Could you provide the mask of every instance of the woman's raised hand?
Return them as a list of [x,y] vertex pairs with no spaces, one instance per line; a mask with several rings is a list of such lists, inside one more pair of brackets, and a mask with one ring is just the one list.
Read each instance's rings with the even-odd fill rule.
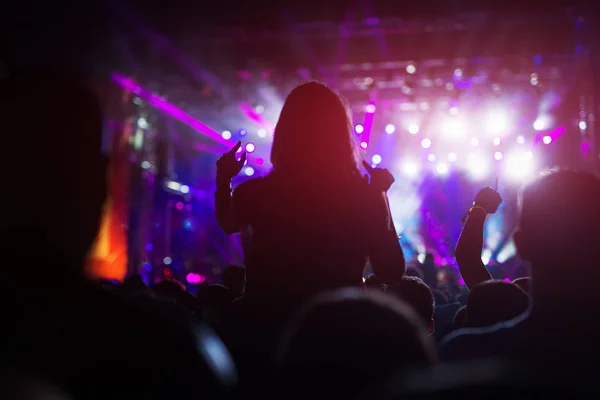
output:
[[367,171],[370,177],[370,186],[377,190],[387,192],[391,186],[395,181],[395,179],[391,173],[387,169],[379,168],[374,168],[365,161],[363,161],[362,164]]
[[228,152],[223,154],[217,162],[216,164],[217,168],[217,180],[230,180],[234,177],[240,172],[246,161],[247,155],[246,153],[242,153],[239,160],[237,159],[236,155],[242,144],[239,140],[236,145]]

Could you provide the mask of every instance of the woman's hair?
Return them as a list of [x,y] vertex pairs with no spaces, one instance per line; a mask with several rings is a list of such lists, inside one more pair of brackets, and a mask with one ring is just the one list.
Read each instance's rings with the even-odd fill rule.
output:
[[356,150],[352,132],[352,124],[347,105],[341,97],[326,85],[314,81],[298,85],[287,97],[275,130],[271,154],[271,161],[275,172],[298,177],[309,177],[331,179],[341,179],[360,175],[357,163]]

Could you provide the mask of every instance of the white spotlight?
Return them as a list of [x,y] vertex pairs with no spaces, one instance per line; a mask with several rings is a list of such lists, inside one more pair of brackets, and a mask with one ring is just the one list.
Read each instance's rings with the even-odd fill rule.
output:
[[431,147],[432,143],[430,139],[426,138],[421,141],[421,146],[426,149]]
[[190,191],[190,190],[189,186],[185,185],[181,185],[180,190],[180,192],[184,194],[188,194]]
[[528,153],[530,152],[515,152],[506,157],[505,164],[505,171],[509,178],[516,180],[522,180],[528,178],[534,171],[534,162],[532,157]]
[[414,74],[416,72],[416,68],[415,65],[411,64],[409,64],[406,68],[407,73],[412,74]]
[[587,125],[586,121],[580,121],[579,124],[579,129],[581,130],[585,130],[587,129]]
[[471,174],[474,178],[480,179],[486,177],[489,172],[490,166],[489,168],[489,163],[485,158],[480,155],[472,153],[473,154],[469,154],[467,161],[469,170]]
[[393,124],[387,124],[385,128],[386,133],[388,134],[392,134],[394,133],[396,128],[395,127]]
[[257,136],[261,138],[265,138],[267,135],[267,130],[263,128],[262,128],[257,131]]
[[372,156],[372,163],[376,165],[381,163],[382,159],[382,157],[380,155],[376,154]]
[[144,118],[139,118],[137,122],[138,127],[142,129],[146,129],[148,127],[148,123],[146,119]]
[[419,131],[419,125],[415,123],[411,124],[410,124],[408,128],[408,132],[413,135],[418,133]]
[[230,131],[226,130],[222,132],[222,138],[226,140],[227,140],[231,139],[232,135],[232,133]]
[[255,172],[253,168],[252,167],[249,167],[245,168],[244,172],[246,176],[253,176]]
[[405,174],[409,176],[414,176],[416,175],[418,171],[418,167],[416,163],[411,162],[407,162],[403,165],[402,169]]
[[502,134],[507,130],[508,126],[508,118],[505,112],[501,110],[493,110],[489,115],[486,123],[488,132],[492,134]]
[[544,136],[542,140],[544,144],[551,144],[553,140],[552,137],[547,135],[548,136]]
[[439,164],[438,164],[436,168],[437,173],[441,175],[445,175],[449,172],[449,168],[447,164],[443,163]]

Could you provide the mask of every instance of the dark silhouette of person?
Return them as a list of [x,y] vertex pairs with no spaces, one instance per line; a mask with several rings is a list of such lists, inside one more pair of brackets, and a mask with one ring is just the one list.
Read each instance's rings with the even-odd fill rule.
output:
[[246,273],[244,268],[236,265],[230,265],[225,268],[222,277],[222,284],[231,290],[235,298],[239,298],[243,296],[244,290],[246,277],[245,276]]
[[529,306],[529,296],[518,286],[508,282],[495,280],[491,280],[477,284],[470,292],[467,304],[467,322],[469,327],[482,327],[491,326],[501,322],[508,321],[519,316],[527,311]]
[[3,328],[0,336],[1,370],[9,369],[53,385],[74,398],[171,398],[174,392],[187,397],[198,397],[210,393],[220,393],[223,384],[230,385],[235,378],[235,370],[221,342],[202,325],[194,324],[182,309],[166,305],[140,307],[86,279],[83,274],[84,258],[97,233],[100,214],[106,194],[107,160],[101,153],[102,113],[96,97],[77,77],[67,76],[43,67],[9,71],[9,76],[0,80],[0,119],[2,126],[0,163],[4,177],[5,191],[2,197],[0,225],[0,253],[3,257],[3,278],[0,284],[0,299]]
[[[513,237],[519,256],[531,264],[531,292],[532,304],[529,312],[514,320],[486,329],[461,330],[450,335],[442,346],[440,354],[446,360],[495,356],[530,365],[544,377],[560,375],[560,383],[567,385],[575,381],[577,388],[595,386],[591,375],[595,369],[585,367],[594,363],[600,353],[600,346],[597,341],[598,323],[592,316],[597,315],[599,299],[597,289],[600,273],[597,256],[597,247],[600,242],[600,214],[597,210],[600,203],[600,179],[595,175],[580,171],[560,170],[547,173],[535,181],[524,186],[520,195],[520,212],[518,230]],[[473,275],[485,275],[481,272]]]
[[322,83],[310,82],[296,87],[287,97],[275,130],[271,153],[272,171],[265,176],[249,180],[239,185],[231,197],[231,180],[241,169],[246,158],[244,152],[238,161],[235,156],[241,142],[217,162],[216,214],[220,225],[227,234],[241,232],[245,239],[246,286],[244,300],[276,299],[280,302],[302,300],[322,291],[343,287],[362,285],[363,272],[368,257],[376,276],[384,283],[392,284],[400,281],[405,269],[404,258],[391,217],[386,192],[395,180],[387,170],[372,168],[364,163],[370,175],[370,183],[366,182],[359,170],[348,107],[339,95]]
[[421,319],[424,325],[431,335],[435,330],[434,316],[435,304],[434,296],[428,285],[421,279],[415,276],[405,276],[400,284],[393,286],[389,285],[385,287],[385,292],[404,301],[413,308]]
[[316,393],[334,394],[341,397],[352,397],[367,385],[384,380],[402,370],[415,370],[433,365],[436,361],[435,352],[420,317],[406,303],[380,291],[367,292],[352,288],[325,293],[312,300],[289,322],[280,340],[276,362],[285,388],[294,387],[294,395]]

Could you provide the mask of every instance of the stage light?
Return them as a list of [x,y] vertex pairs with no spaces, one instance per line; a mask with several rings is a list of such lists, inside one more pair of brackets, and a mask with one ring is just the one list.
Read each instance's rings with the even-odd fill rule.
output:
[[137,122],[138,127],[142,129],[144,129],[148,128],[148,123],[146,119],[144,118],[139,118]]
[[502,142],[501,138],[497,137],[495,139],[494,137],[493,143],[494,145],[499,146]]
[[228,140],[231,139],[232,135],[230,131],[226,130],[224,131],[223,131],[221,135],[223,139],[224,139]]
[[404,173],[405,174],[409,176],[414,176],[416,175],[418,171],[418,167],[416,163],[410,162],[405,162],[402,168],[402,169]]
[[535,120],[533,124],[533,128],[537,131],[548,129],[551,123],[551,118],[543,115],[539,117]]
[[267,135],[267,130],[262,128],[257,131],[257,136],[261,138],[265,138]]
[[163,258],[163,263],[166,265],[170,265],[172,262],[172,258],[167,256]]
[[354,128],[356,134],[362,134],[364,131],[364,126],[361,124],[356,124]]
[[545,136],[544,136],[542,140],[544,144],[551,144],[552,142],[552,137],[547,135]]
[[494,153],[494,156],[495,160],[499,161],[502,160],[503,156],[503,153],[499,151],[498,151]]
[[252,167],[249,167],[245,168],[244,172],[246,176],[253,176],[255,172],[253,168]]
[[184,229],[188,229],[187,230],[191,229],[192,226],[191,221],[186,219],[183,223]]
[[456,107],[454,106],[449,108],[448,113],[452,116],[457,116],[459,112],[459,109]]
[[413,135],[418,133],[419,131],[419,125],[414,123],[412,124],[410,124],[408,128],[408,132]]
[[525,137],[521,135],[520,134],[517,138],[517,143],[520,144],[524,144],[525,142]]
[[456,78],[460,78],[463,76],[463,72],[462,69],[458,68],[457,67],[454,71],[454,76],[458,77]]
[[466,133],[466,126],[460,118],[456,117],[453,117],[448,119],[448,120],[443,126],[444,134],[447,136],[456,137],[460,137]]
[[362,142],[361,141],[360,146],[362,149],[367,149],[368,145],[366,142]]
[[534,168],[534,164],[533,160],[532,155],[528,154],[531,152],[517,152],[513,153],[506,157],[505,163],[505,171],[509,178],[518,180],[522,180],[530,176],[533,172]]
[[426,149],[431,147],[432,143],[430,139],[426,138],[421,141],[421,146]]
[[373,113],[377,110],[376,109],[374,104],[368,104],[365,109],[366,112],[369,113]]
[[260,105],[258,105],[255,107],[255,111],[257,114],[261,114],[263,113],[265,109],[264,106]]
[[393,124],[387,124],[385,128],[386,133],[388,134],[392,134],[394,133],[396,128],[395,127]]
[[168,181],[167,184],[167,188],[168,188],[175,191],[180,191],[181,189],[181,184],[177,182],[173,181]]
[[376,154],[372,156],[372,164],[374,164],[376,165],[381,163],[382,159],[382,157],[380,155]]
[[258,157],[255,161],[256,165],[259,165],[260,166],[264,164],[264,159],[259,157],[259,159]]
[[185,185],[181,185],[180,189],[181,193],[186,194],[187,194],[191,191],[190,190],[189,186]]
[[239,136],[246,136],[247,134],[247,130],[243,129],[240,129],[238,132]]
[[489,115],[487,121],[487,129],[489,133],[496,134],[502,134],[507,130],[508,126],[507,116],[506,113],[501,110],[493,110]]
[[249,142],[251,143],[247,143],[245,147],[246,152],[251,153],[255,151],[256,150],[256,146],[253,143]]
[[439,164],[438,164],[436,168],[437,173],[441,175],[445,175],[449,172],[449,168],[447,164],[443,163]]
[[144,161],[141,164],[141,166],[143,169],[147,169],[151,168],[151,163],[148,161]]
[[409,64],[406,68],[406,72],[410,74],[414,74],[416,71],[416,66],[412,64]]
[[470,142],[472,146],[477,146],[479,145],[479,141],[478,138],[472,138]]
[[179,211],[183,210],[184,208],[184,203],[180,201],[179,201],[175,204],[175,208]]
[[436,158],[435,154],[429,154],[427,158],[429,160],[427,161],[433,162],[437,159]]
[[485,158],[480,155],[476,154],[469,154],[468,159],[467,157],[468,168],[471,174],[475,178],[480,179],[486,177],[489,172],[489,164]]
[[580,121],[579,124],[579,129],[582,130],[583,130],[587,129],[587,125],[586,121]]
[[458,157],[456,153],[449,153],[448,156],[448,161],[451,162],[456,162]]

